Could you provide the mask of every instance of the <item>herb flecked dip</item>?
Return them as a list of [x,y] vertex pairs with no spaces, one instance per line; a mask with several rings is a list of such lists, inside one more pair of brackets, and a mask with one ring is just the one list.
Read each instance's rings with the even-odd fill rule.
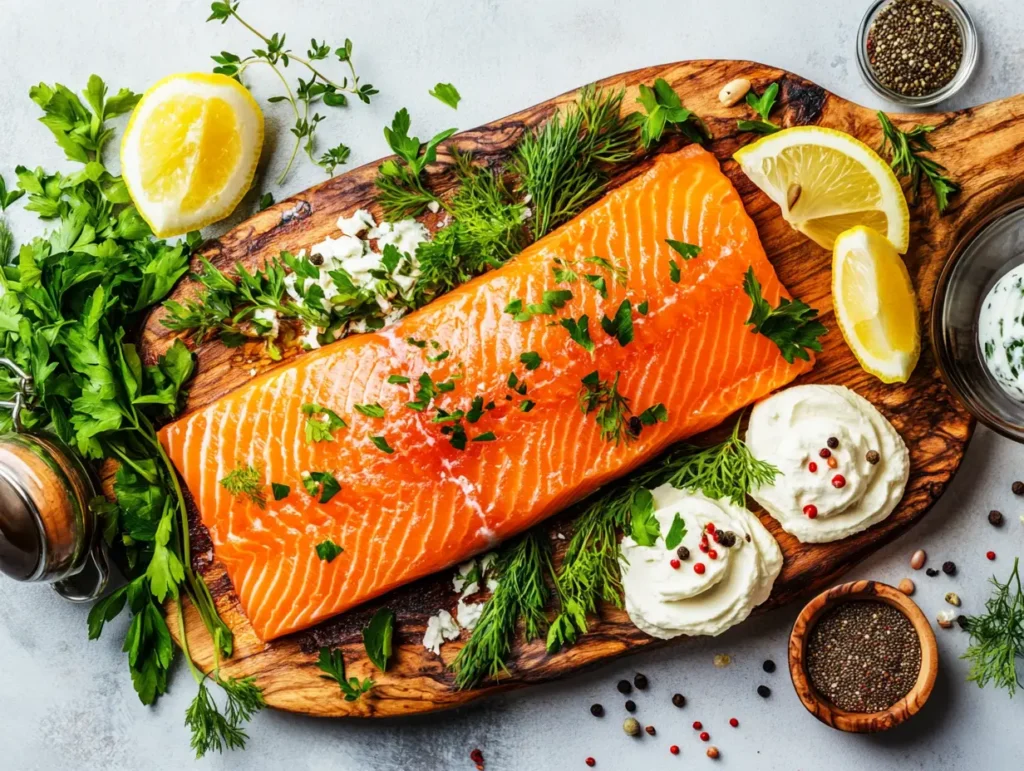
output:
[[836,706],[850,712],[873,713],[888,709],[908,693],[917,679],[921,666],[921,648],[918,636],[910,620],[898,609],[885,603],[874,601],[850,601],[838,605],[824,614],[812,630],[807,647],[807,670],[812,685]]

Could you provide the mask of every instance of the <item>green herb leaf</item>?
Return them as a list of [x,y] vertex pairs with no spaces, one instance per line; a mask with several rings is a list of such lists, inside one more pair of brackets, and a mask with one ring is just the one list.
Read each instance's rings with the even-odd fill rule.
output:
[[619,393],[618,388],[620,373],[616,373],[614,381],[602,380],[597,370],[582,378],[582,388],[578,395],[578,402],[584,414],[594,413],[596,423],[600,427],[602,439],[617,444],[624,440],[628,442],[634,438],[629,428],[630,407],[628,399]]
[[687,531],[683,520],[678,513],[676,513],[671,524],[668,534],[665,537],[665,545],[667,550],[675,550],[682,541],[685,536]]
[[260,508],[265,508],[266,504],[265,494],[263,490],[262,471],[251,465],[237,467],[218,482],[229,492],[236,497],[243,495]]
[[666,239],[666,243],[674,250],[685,260],[689,260],[697,256],[701,253],[701,247],[672,239]]
[[910,178],[911,203],[916,205],[919,198],[921,182],[926,179],[932,188],[940,216],[948,209],[950,197],[960,192],[961,186],[945,174],[946,168],[932,159],[925,157],[920,153],[934,151],[927,135],[936,130],[934,126],[918,125],[906,132],[896,128],[885,114],[880,111],[876,114],[883,130],[883,139],[878,153],[890,155],[890,164],[897,176]]
[[354,409],[361,414],[368,417],[378,419],[383,419],[386,413],[383,407],[378,403],[372,404],[355,404]]
[[287,497],[291,491],[291,487],[282,483],[272,482],[271,485],[273,496],[275,501],[280,501]]
[[302,479],[303,485],[308,494],[314,497],[318,497],[319,503],[324,504],[328,503],[341,489],[341,485],[330,472],[320,471],[314,471],[302,475]]
[[774,106],[779,90],[778,82],[774,82],[768,86],[759,97],[752,88],[746,95],[746,103],[760,116],[760,120],[738,120],[738,130],[766,134],[771,134],[779,131],[780,127],[769,120],[769,116]]
[[538,353],[531,351],[520,354],[519,361],[524,364],[525,368],[529,371],[536,370],[541,365],[542,360]]
[[775,309],[762,297],[760,285],[751,266],[744,277],[744,290],[753,303],[751,314],[745,323],[774,342],[778,346],[783,357],[790,364],[796,359],[809,360],[808,350],[819,352],[823,349],[818,339],[827,332],[826,328],[816,320],[818,312],[798,299],[792,301],[782,297]]
[[654,546],[657,539],[661,537],[660,524],[655,514],[654,502],[653,497],[649,490],[641,489],[637,493],[633,500],[630,512],[630,535],[638,545],[648,547]]
[[679,283],[681,276],[681,271],[678,263],[673,259],[669,259],[670,279],[673,283]]
[[450,83],[439,83],[429,93],[438,100],[456,110],[461,97],[455,86]]
[[388,443],[386,438],[383,436],[369,436],[371,442],[381,451],[387,454],[393,454],[394,450]]
[[564,318],[560,320],[560,325],[567,330],[571,339],[586,350],[592,354],[595,349],[595,346],[590,336],[589,327],[589,318],[585,313],[577,320],[571,318]]
[[531,411],[535,405],[535,402],[528,400],[523,400],[519,405],[519,410],[525,413]]
[[493,432],[489,432],[485,432],[478,435],[473,438],[472,441],[477,442],[488,442],[496,440],[496,436]]
[[362,631],[364,646],[367,656],[376,667],[382,672],[386,671],[388,661],[392,654],[392,646],[395,618],[395,613],[387,608],[380,608],[375,613],[368,624]]
[[1018,660],[1024,659],[1024,592],[1019,571],[1019,558],[1015,558],[1012,572],[1004,583],[994,577],[990,578],[994,590],[985,605],[985,613],[966,617],[963,627],[970,635],[970,644],[962,657],[971,663],[968,680],[983,688],[990,683],[1006,690],[1012,698],[1018,686],[1024,687],[1024,681],[1017,668]]
[[346,701],[352,702],[357,700],[374,686],[374,681],[368,678],[360,682],[357,678],[346,678],[343,656],[340,650],[332,650],[325,647],[320,650],[317,667],[325,673],[322,678],[335,681],[339,686]]
[[627,346],[634,338],[634,332],[632,318],[632,307],[629,300],[625,299],[620,304],[614,317],[603,316],[600,324],[606,333],[617,340],[621,346]]
[[326,539],[316,545],[315,549],[317,555],[320,560],[330,563],[345,551],[330,539]]
[[316,404],[308,403],[301,406],[301,412],[307,416],[305,424],[305,439],[307,443],[334,441],[334,432],[341,428],[347,428],[347,423],[331,409]]
[[705,123],[694,113],[683,106],[678,95],[664,79],[658,78],[652,87],[643,84],[639,85],[639,95],[637,102],[641,104],[647,114],[641,128],[641,138],[644,148],[649,148],[660,140],[666,127],[673,126],[690,141],[701,144],[711,137]]
[[390,384],[406,384],[410,382],[410,378],[403,375],[393,374],[388,377],[387,382]]

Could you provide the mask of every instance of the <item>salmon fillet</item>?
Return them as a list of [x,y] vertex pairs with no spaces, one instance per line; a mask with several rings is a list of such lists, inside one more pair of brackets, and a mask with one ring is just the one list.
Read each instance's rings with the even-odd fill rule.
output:
[[[460,287],[381,332],[351,337],[294,359],[162,429],[160,439],[188,487],[252,626],[264,641],[297,631],[409,582],[462,561],[538,523],[677,442],[720,423],[728,415],[785,384],[810,367],[810,362],[785,363],[775,343],[744,325],[752,305],[742,288],[743,274],[751,266],[773,306],[784,292],[739,197],[711,154],[694,146],[659,157],[648,172],[619,188],[503,266]],[[584,414],[579,403],[581,380],[596,369],[609,382],[620,372],[618,388],[635,414],[659,403],[667,408],[667,421],[646,427],[633,442],[604,439],[594,413]],[[474,395],[493,405],[474,423],[462,422],[470,439],[491,434],[457,449],[435,421],[437,409],[470,411]],[[306,442],[304,403],[330,408],[348,423],[330,441]],[[232,470],[250,465],[257,469],[267,498],[265,509],[218,483]],[[512,300],[538,304],[545,290],[568,289],[573,295],[561,309],[520,322],[504,309]],[[634,340],[624,346],[600,328],[602,315],[612,316],[627,297],[633,303]],[[423,373],[455,385],[420,412],[409,407]],[[342,487],[326,504],[303,489],[303,473],[329,471]],[[590,355],[557,321],[587,314],[595,349]],[[558,284],[552,270],[556,258],[581,268],[578,282]],[[602,256],[627,271],[624,286],[615,282],[608,271],[582,260]],[[667,237],[702,247],[699,256],[684,261],[666,242]],[[330,562],[320,558],[315,547],[329,538],[344,551]],[[607,277],[607,298],[581,277],[585,272]],[[277,502],[269,494],[272,481],[291,486],[290,495]],[[519,358],[525,351],[539,354],[541,366],[529,372]],[[354,406],[380,403],[385,417],[367,417]],[[377,448],[370,437],[384,437],[393,454]],[[388,383],[393,374],[409,377],[410,383]],[[527,386],[509,387],[510,372]],[[634,310],[646,301],[646,316]],[[432,342],[421,348],[409,340]]]

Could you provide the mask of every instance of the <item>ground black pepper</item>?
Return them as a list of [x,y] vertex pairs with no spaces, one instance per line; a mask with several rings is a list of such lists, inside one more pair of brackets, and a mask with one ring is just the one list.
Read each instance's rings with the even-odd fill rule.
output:
[[866,44],[869,62],[876,77],[883,85],[905,96],[921,96],[933,93],[947,84],[955,76],[963,57],[963,39],[960,27],[950,12],[934,0],[892,0],[875,18],[869,31]]
[[840,604],[822,616],[812,631],[807,646],[807,672],[814,687],[835,705],[851,712],[872,713],[887,709],[908,693],[918,677],[921,665],[921,645],[913,626],[901,611],[887,604],[873,601],[853,601]]

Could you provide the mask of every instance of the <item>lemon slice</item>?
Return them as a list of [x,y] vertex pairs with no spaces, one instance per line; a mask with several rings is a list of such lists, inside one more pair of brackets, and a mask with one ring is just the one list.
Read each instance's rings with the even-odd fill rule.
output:
[[825,248],[831,250],[838,235],[849,228],[859,225],[869,226],[886,236],[901,254],[907,252],[909,236],[909,212],[904,194],[891,168],[868,146],[844,132],[815,126],[787,128],[737,150],[734,157],[748,177],[776,203],[791,226]]
[[147,90],[133,112],[122,141],[121,154],[122,175],[139,212],[159,238],[201,228],[225,217],[236,207],[251,185],[263,143],[264,123],[261,110],[246,88],[225,75],[194,73],[174,75],[160,81]]
[[888,239],[870,227],[858,226],[841,233],[836,239],[833,257],[833,301],[838,323],[846,341],[863,368],[886,383],[906,382],[917,363],[921,347],[918,303],[908,271],[902,259]]

